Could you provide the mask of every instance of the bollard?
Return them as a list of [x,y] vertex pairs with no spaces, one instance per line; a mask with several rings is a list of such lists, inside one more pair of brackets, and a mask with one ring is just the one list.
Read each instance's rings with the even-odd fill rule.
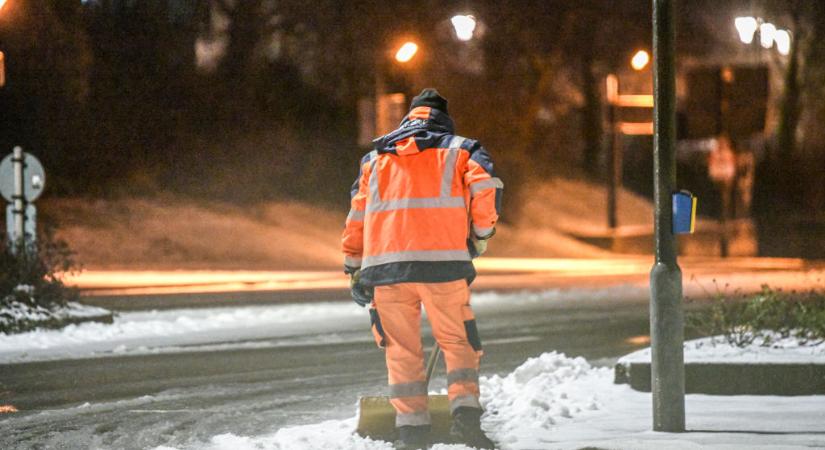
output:
[[651,373],[653,408],[653,427],[654,431],[679,432],[685,431],[684,376],[684,357],[683,353],[684,325],[682,302],[682,274],[677,262],[675,235],[673,231],[673,200],[672,195],[676,185],[675,141],[676,137],[675,114],[675,38],[672,0],[653,0],[654,118],[654,144],[655,262],[650,275],[651,302],[650,308],[651,356]]

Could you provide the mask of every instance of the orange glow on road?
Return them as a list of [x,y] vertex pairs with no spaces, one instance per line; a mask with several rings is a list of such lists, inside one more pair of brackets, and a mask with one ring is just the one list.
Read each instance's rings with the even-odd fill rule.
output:
[[[267,291],[275,292],[349,290],[349,279],[340,271],[230,271],[226,270],[132,271],[119,270],[115,271],[89,270],[76,275],[64,274],[61,279],[68,285],[78,287],[85,296],[119,295],[141,295]],[[557,258],[517,258],[483,257],[473,261],[480,275],[473,287],[479,289],[564,287],[627,284],[646,284],[653,261],[652,256],[628,256],[619,258],[587,259]],[[786,258],[687,258],[679,259],[684,275],[686,292],[692,288],[711,289],[716,280],[729,280],[736,285],[752,285],[758,288],[763,283],[780,286],[817,284],[816,280],[822,268],[800,259]]]
[[19,411],[18,410],[15,406],[11,405],[0,405],[0,414],[14,413]]

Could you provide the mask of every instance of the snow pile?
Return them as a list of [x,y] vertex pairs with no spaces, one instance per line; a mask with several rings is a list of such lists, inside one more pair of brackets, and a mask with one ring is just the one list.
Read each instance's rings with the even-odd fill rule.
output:
[[[800,345],[799,340],[792,337],[782,337],[776,333],[766,335],[769,340],[765,342],[763,338],[759,338],[745,348],[729,344],[724,336],[716,336],[687,341],[684,345],[685,363],[763,363],[768,364],[791,363],[825,363],[825,341],[814,345]],[[619,359],[618,364],[651,362],[650,348],[645,348],[629,354]]]
[[591,382],[610,375],[610,368],[592,368],[582,357],[570,358],[560,353],[552,352],[530,359],[505,377],[495,376],[481,379],[481,401],[486,410],[484,421],[485,429],[490,430],[500,443],[513,443],[527,430],[548,429],[561,420],[573,418],[587,412],[601,409],[600,399],[586,388]]

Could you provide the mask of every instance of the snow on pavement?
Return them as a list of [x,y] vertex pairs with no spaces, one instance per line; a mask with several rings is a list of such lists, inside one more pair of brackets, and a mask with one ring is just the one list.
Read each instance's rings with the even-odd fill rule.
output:
[[[657,433],[651,431],[651,394],[633,391],[627,385],[613,385],[611,369],[593,368],[583,358],[570,358],[552,351],[530,359],[505,377],[481,377],[482,403],[486,410],[482,425],[503,449],[576,449],[586,447],[613,449],[682,449],[710,447],[717,448],[805,448],[825,446],[825,396],[782,397],[774,396],[721,396],[687,395],[687,434]],[[207,442],[193,443],[177,450],[285,450],[289,449],[324,450],[391,450],[389,443],[360,438],[354,434],[355,418],[301,426],[282,428],[273,434],[261,436],[216,435]],[[467,450],[463,445],[434,445],[433,450]],[[174,448],[162,446],[154,450],[170,450]]]
[[86,323],[71,325],[59,330],[41,330],[9,335],[0,334],[0,363],[90,357],[105,354],[147,353],[162,347],[177,346],[188,346],[268,338],[281,338],[318,334],[319,328],[328,333],[359,327],[363,329],[366,312],[350,303],[323,303],[277,305],[271,306],[252,306],[236,308],[209,308],[132,312],[119,313],[112,324]]
[[[372,339],[368,332],[369,318],[367,311],[348,301],[253,306],[175,309],[156,311],[123,312],[116,315],[112,324],[86,323],[71,325],[59,330],[38,330],[10,335],[0,334],[0,364],[48,360],[85,358],[89,357],[252,347],[260,348],[287,345],[301,345],[324,342],[352,342]],[[633,286],[620,286],[607,289],[554,289],[537,292],[517,292],[505,293],[485,292],[473,294],[473,305],[477,313],[534,308],[537,303],[550,305],[562,302],[601,302],[642,297],[645,291]]]
[[[825,342],[821,342],[816,345],[799,345],[799,340],[793,337],[782,337],[776,333],[766,335],[770,338],[767,342],[763,337],[758,337],[751,345],[740,347],[728,343],[724,336],[716,336],[688,341],[684,343],[684,357],[686,363],[698,362],[707,363],[758,363],[762,364],[797,363],[816,363],[825,364]],[[629,354],[619,359],[618,363],[650,362],[651,358],[650,347]]]

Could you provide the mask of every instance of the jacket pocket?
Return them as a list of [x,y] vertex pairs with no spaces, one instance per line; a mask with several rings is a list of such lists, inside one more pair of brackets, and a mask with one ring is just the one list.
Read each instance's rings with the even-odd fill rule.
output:
[[385,339],[386,338],[380,319],[380,317],[376,308],[370,308],[371,330],[376,343],[379,348],[385,348],[386,344]]

